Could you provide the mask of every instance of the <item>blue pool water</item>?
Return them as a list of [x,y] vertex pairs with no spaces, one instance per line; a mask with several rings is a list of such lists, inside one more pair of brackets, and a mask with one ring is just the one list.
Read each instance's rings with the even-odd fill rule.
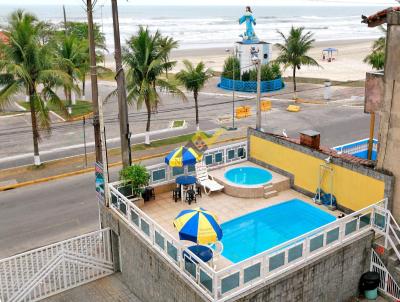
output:
[[334,216],[298,199],[294,199],[282,203],[253,212],[226,222],[221,225],[223,232],[222,242],[224,246],[222,255],[234,263],[239,262],[271,248],[315,229],[336,220]]
[[225,178],[231,182],[242,185],[255,185],[264,184],[271,181],[272,177],[271,173],[266,170],[260,168],[254,167],[239,167],[228,170],[225,174]]

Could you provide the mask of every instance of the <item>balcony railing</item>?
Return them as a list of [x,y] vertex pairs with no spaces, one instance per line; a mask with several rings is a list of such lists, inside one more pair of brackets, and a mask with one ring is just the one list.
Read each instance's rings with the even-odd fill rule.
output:
[[[342,145],[331,148],[341,153],[342,153],[354,155],[358,157],[365,158],[367,157],[367,155],[369,140],[368,138],[361,140]],[[373,140],[373,148],[372,150],[375,157],[378,150],[378,140],[374,139]]]
[[[238,263],[233,264],[221,270],[217,271],[202,261],[184,246],[180,241],[170,234],[120,192],[120,181],[109,185],[111,198],[110,208],[138,234],[148,242],[150,246],[172,265],[182,277],[188,281],[210,301],[226,301],[286,271],[302,266],[312,259],[328,252],[334,248],[373,229],[385,235],[387,220],[386,200],[381,201],[366,208],[346,216],[333,222],[261,253]],[[213,160],[209,159],[210,168],[233,163],[246,159],[246,156],[242,157],[225,156],[231,150],[235,150],[235,154],[241,148],[246,148],[245,143],[241,143],[214,149],[206,153],[203,160],[209,155]],[[161,164],[148,168],[152,171],[157,171],[164,168],[166,177],[157,183],[166,183],[172,181],[174,176],[168,167]],[[222,161],[219,160],[220,152],[224,156]],[[218,160],[214,160],[216,155]]]

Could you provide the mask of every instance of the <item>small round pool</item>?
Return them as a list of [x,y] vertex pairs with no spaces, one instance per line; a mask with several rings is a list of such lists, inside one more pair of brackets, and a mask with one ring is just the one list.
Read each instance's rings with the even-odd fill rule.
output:
[[224,175],[227,180],[233,183],[241,185],[258,185],[268,183],[272,178],[272,174],[266,170],[260,168],[254,167],[245,166],[231,169],[227,171]]

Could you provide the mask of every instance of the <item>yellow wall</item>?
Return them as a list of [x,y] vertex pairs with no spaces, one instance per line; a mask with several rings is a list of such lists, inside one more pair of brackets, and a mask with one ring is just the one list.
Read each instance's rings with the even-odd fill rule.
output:
[[[318,185],[318,177],[320,164],[324,163],[324,161],[312,156],[289,148],[254,136],[250,136],[250,155],[251,157],[288,172],[294,175],[294,182],[297,186],[310,192],[315,192]],[[363,208],[384,198],[384,182],[336,165],[331,163],[334,172],[333,183],[333,193],[336,197],[339,204],[342,206],[355,211]],[[325,173],[324,181],[322,189],[329,193],[328,178]]]

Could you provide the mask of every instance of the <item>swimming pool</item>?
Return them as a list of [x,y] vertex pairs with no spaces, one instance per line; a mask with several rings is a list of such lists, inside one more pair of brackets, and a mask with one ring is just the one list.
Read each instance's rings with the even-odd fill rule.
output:
[[245,166],[243,167],[239,167],[228,170],[224,175],[227,180],[233,183],[241,185],[258,185],[267,183],[272,180],[272,175],[269,171],[255,167]]
[[222,242],[224,246],[222,255],[233,263],[239,262],[271,248],[315,229],[336,220],[334,216],[315,207],[299,199],[294,199],[247,214],[224,223],[221,225],[223,232]]

